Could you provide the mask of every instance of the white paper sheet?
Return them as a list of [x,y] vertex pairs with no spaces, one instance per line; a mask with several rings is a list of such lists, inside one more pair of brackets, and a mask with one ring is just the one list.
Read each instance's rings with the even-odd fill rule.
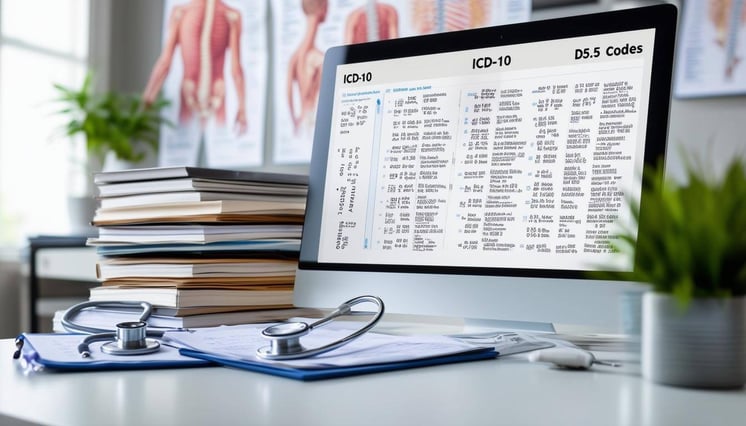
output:
[[[265,360],[256,356],[256,349],[269,345],[269,341],[260,334],[267,324],[257,324],[197,329],[190,333],[176,332],[167,332],[164,337],[170,342],[189,347],[207,353],[247,361],[287,366],[295,368],[312,369],[355,366],[397,362],[463,353],[475,350],[478,346],[462,342],[452,338],[436,335],[395,336],[369,332],[348,344],[327,353],[305,359],[282,361]],[[350,334],[349,328],[332,324],[314,330],[308,335],[300,339],[304,347],[313,348],[325,345]]]
[[33,346],[34,352],[25,347],[23,353],[25,360],[30,363],[37,362],[39,358],[45,363],[66,364],[70,367],[84,364],[129,363],[127,362],[144,364],[158,362],[181,362],[194,363],[194,359],[180,355],[177,348],[162,344],[157,352],[134,356],[121,356],[104,353],[100,347],[108,342],[94,342],[89,345],[91,356],[83,359],[77,349],[85,335],[69,334],[25,334],[26,345]]

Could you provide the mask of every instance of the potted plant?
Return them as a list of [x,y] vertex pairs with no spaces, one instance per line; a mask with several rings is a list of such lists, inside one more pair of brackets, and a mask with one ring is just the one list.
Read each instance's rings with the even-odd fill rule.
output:
[[92,74],[88,72],[80,88],[72,88],[59,84],[54,85],[59,95],[54,101],[63,107],[56,113],[64,115],[67,119],[62,130],[65,136],[71,138],[81,134],[84,138],[87,157],[73,164],[70,177],[70,193],[68,197],[68,210],[72,231],[76,233],[87,233],[91,231],[89,223],[95,209],[94,190],[92,174],[105,168],[110,170],[134,167],[145,158],[148,153],[156,153],[158,145],[158,133],[161,124],[165,122],[160,113],[162,108],[169,103],[161,98],[150,104],[145,104],[139,95],[121,93],[113,91],[98,93],[94,91]]
[[87,153],[91,159],[102,165],[107,156],[111,154],[117,159],[135,164],[143,160],[149,151],[156,152],[158,145],[158,131],[164,120],[159,112],[168,102],[161,98],[150,104],[145,104],[139,95],[121,93],[113,91],[98,94],[93,91],[92,75],[88,72],[81,87],[76,89],[57,84],[54,85],[60,96],[55,101],[64,105],[59,113],[69,116],[64,132],[68,136],[85,135]]
[[646,180],[642,195],[646,212],[640,216],[637,203],[629,203],[638,231],[621,230],[611,242],[612,246],[628,256],[634,264],[632,280],[651,284],[651,290],[643,295],[641,358],[643,376],[653,382],[681,386],[723,388],[744,386],[746,378],[746,160],[737,158],[730,163],[721,179],[716,179],[688,161],[686,183],[680,184],[663,178],[662,166],[652,174],[655,178]]

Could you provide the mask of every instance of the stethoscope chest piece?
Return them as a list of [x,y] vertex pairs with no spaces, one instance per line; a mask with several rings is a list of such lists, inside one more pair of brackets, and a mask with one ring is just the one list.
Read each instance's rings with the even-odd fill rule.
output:
[[116,340],[101,345],[101,350],[105,353],[113,355],[141,355],[155,352],[160,349],[160,344],[156,339],[147,339],[146,323],[142,321],[137,321],[133,322],[124,322],[116,325]]
[[[273,325],[266,328],[261,332],[262,336],[270,341],[270,345],[257,349],[256,354],[259,358],[270,360],[290,360],[313,356],[328,352],[348,343],[370,330],[381,318],[385,310],[383,302],[379,297],[366,295],[350,299],[339,306],[327,316],[311,324],[303,322],[292,322]],[[323,326],[338,317],[352,313],[352,306],[366,302],[375,303],[379,309],[368,322],[361,328],[338,340],[319,347],[307,349],[301,344],[300,339],[314,329]]]
[[293,322],[291,323],[283,323],[268,327],[262,331],[262,335],[270,340],[270,346],[259,348],[258,353],[259,356],[267,359],[272,359],[276,356],[282,354],[295,354],[304,352],[306,349],[300,344],[300,337],[305,336],[310,330],[309,325],[303,322]]

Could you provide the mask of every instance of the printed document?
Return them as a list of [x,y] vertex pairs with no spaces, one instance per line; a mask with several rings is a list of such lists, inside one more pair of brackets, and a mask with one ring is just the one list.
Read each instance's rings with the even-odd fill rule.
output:
[[[390,363],[466,353],[483,348],[445,336],[433,335],[417,335],[403,336],[387,335],[369,332],[348,344],[327,353],[304,359],[281,361],[264,360],[255,355],[258,348],[270,345],[270,340],[261,336],[261,332],[268,324],[253,324],[251,325],[225,326],[197,329],[190,333],[176,332],[167,332],[163,338],[174,344],[184,346],[206,353],[237,360],[306,369],[318,369],[357,366]],[[327,325],[322,328],[315,329],[301,339],[301,343],[308,348],[320,347],[343,338],[352,332],[344,326]]]

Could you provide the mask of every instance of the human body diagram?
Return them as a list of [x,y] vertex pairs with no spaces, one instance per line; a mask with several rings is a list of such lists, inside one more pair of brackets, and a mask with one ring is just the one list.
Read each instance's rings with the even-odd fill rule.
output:
[[736,68],[743,59],[736,55],[739,39],[738,35],[746,26],[746,0],[709,0],[708,9],[708,16],[715,29],[716,33],[715,43],[720,47],[724,49],[726,54],[724,71],[726,79],[731,79]]
[[[321,26],[326,21],[329,8],[328,0],[300,0],[306,23],[306,30],[300,42],[288,61],[287,88],[287,102],[295,136],[302,134],[306,128],[310,133],[313,128],[320,86],[324,52],[315,44]],[[346,19],[344,40],[345,44],[398,37],[398,14],[393,6],[370,0],[367,4],[352,11]]]
[[[328,10],[328,0],[301,0],[303,12],[306,18],[306,31],[300,43],[288,61],[287,90],[287,100],[294,133],[298,135],[303,128],[313,128],[313,121],[315,117],[316,106],[320,88],[324,52],[316,46],[316,38],[320,25],[325,21]],[[296,97],[299,101],[296,106]]]
[[345,35],[344,40],[345,44],[349,44],[358,43],[396,38],[399,36],[399,16],[397,11],[393,6],[375,1],[368,1],[366,5],[353,10],[349,15],[346,21]]
[[238,100],[237,110],[233,121],[235,133],[240,135],[246,132],[248,127],[246,112],[244,72],[242,68],[240,54],[241,16],[239,11],[228,6],[219,0],[193,0],[187,4],[174,7],[170,15],[166,39],[162,52],[153,69],[143,95],[146,103],[153,102],[159,93],[171,67],[177,47],[179,47],[183,68],[179,97],[179,124],[188,124],[196,120],[203,132],[209,120],[214,119],[216,124],[223,126],[227,125],[225,100],[227,87],[224,77],[226,56],[230,55],[231,75]]

